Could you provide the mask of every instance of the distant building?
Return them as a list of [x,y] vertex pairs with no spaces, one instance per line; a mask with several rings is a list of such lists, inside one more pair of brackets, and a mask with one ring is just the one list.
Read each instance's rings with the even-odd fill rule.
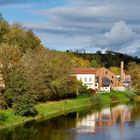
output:
[[116,74],[115,74],[108,69],[103,67],[102,68],[98,68],[96,72],[96,77],[98,80],[97,79],[98,85],[98,89],[96,90],[106,92],[110,92],[110,89],[117,86],[122,86],[122,85],[116,77]]
[[121,71],[120,75],[117,75],[112,72],[108,69],[104,67],[98,68],[75,68],[74,73],[77,79],[78,80],[80,81],[89,88],[99,91],[104,92],[110,92],[111,89],[118,90],[123,90],[130,89],[131,87],[131,76],[124,73],[124,62],[121,62]]
[[92,68],[75,68],[74,73],[75,77],[76,75],[77,80],[81,81],[83,84],[84,85],[88,86],[86,87],[88,88],[95,89],[95,81],[96,73],[96,69]]

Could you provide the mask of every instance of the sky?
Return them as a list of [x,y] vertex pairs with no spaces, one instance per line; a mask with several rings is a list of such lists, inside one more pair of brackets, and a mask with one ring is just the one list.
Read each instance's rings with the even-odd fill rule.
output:
[[30,28],[34,31],[37,36],[41,38],[42,44],[48,48],[53,49],[64,51],[70,49],[72,50],[77,49],[84,49],[88,52],[95,52],[98,50],[104,51],[109,50],[116,51],[134,56],[140,57],[140,4],[140,0],[0,0],[0,11],[5,19],[11,23],[19,22],[25,27]]

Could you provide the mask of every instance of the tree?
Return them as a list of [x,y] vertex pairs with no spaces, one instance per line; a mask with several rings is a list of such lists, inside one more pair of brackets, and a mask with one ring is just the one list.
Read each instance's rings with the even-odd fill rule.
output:
[[99,68],[100,66],[97,62],[97,61],[93,59],[90,63],[90,66],[95,68]]
[[9,31],[5,36],[5,43],[7,43],[11,45],[17,45],[20,49],[20,51],[24,53],[29,49],[31,49],[31,50],[37,47],[41,47],[40,46],[42,47],[40,39],[34,35],[34,33],[29,29],[30,30],[26,30],[21,26],[23,25],[18,24],[14,24],[10,26]]
[[50,51],[47,50],[42,48],[38,48],[33,51],[30,51],[24,55],[24,56],[22,60],[24,66],[26,70],[27,75],[30,75],[34,96],[36,96],[37,101],[57,100],[64,98],[66,98],[71,95],[76,94],[76,79],[74,79],[71,75],[73,68],[70,60],[67,54],[58,52]]
[[0,20],[0,43],[1,45],[4,41],[5,43],[5,37],[6,35],[9,31],[9,25],[6,21],[2,20]]
[[90,64],[88,60],[83,60],[85,59],[78,57],[80,56],[76,56],[72,53],[67,53],[67,57],[69,58],[70,62],[73,66],[74,67],[90,67]]
[[12,71],[14,68],[19,67],[20,67],[21,52],[20,51],[18,47],[16,46],[11,46],[4,44],[5,45],[1,45],[0,48],[0,62],[2,65],[1,70],[4,76],[5,84],[7,85],[9,75]]
[[120,75],[120,68],[116,67],[111,67],[108,69],[114,73],[114,74],[119,75]]
[[31,85],[29,79],[25,74],[22,67],[18,68],[16,68],[12,70],[12,71],[9,75],[7,83],[6,90],[4,96],[5,100],[9,106],[10,107],[14,106],[15,114],[17,114],[23,116],[34,116],[38,113],[37,112],[35,108],[35,101],[31,93]]
[[[36,114],[36,110],[35,110],[33,105],[34,98],[31,93],[32,93],[32,90],[29,76],[27,75],[26,74],[24,70],[25,70],[21,62],[22,55],[18,47],[16,46],[9,46],[5,44],[0,47],[0,58],[2,66],[1,69],[4,75],[4,79],[6,87],[3,95],[4,99],[9,107],[13,107],[13,105],[15,106],[15,110],[16,114],[25,115],[33,115],[33,109],[35,114]],[[31,99],[27,102],[26,100],[29,99],[29,98]],[[29,110],[31,111],[29,114]],[[25,112],[28,111],[27,113]],[[26,111],[25,109],[26,107]]]
[[140,68],[140,65],[135,63],[136,62],[132,62],[128,64],[128,71],[132,77],[132,85],[135,91],[138,93],[140,92],[140,82],[139,84],[140,78],[140,70],[139,72]]

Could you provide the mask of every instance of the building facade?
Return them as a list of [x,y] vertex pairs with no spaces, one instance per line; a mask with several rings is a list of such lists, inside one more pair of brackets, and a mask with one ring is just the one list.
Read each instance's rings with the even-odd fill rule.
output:
[[94,89],[95,91],[95,81],[96,73],[96,69],[92,68],[76,68],[74,72],[74,76],[75,75],[77,80],[81,81],[83,84],[84,85],[86,85],[88,89]]
[[110,92],[111,89],[118,90],[125,90],[129,88],[131,88],[131,76],[124,73],[124,62],[121,62],[120,71],[121,69],[120,75],[117,75],[112,72],[108,69],[104,67],[98,68],[76,68],[74,71],[75,77],[76,75],[77,80],[81,81],[81,82],[89,88],[99,91],[104,92]]

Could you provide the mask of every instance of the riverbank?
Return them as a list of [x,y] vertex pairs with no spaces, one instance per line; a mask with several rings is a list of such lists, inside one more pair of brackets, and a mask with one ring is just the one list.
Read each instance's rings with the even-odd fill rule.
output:
[[96,106],[100,106],[101,107],[106,105],[110,105],[112,103],[125,103],[130,101],[130,97],[126,96],[126,94],[120,93],[113,93],[109,94],[98,94],[91,97],[79,97],[75,99],[59,101],[45,103],[39,104],[36,107],[38,114],[36,117],[24,117],[16,115],[15,115],[13,110],[12,109],[4,110],[0,110],[0,129],[6,128],[10,127],[15,126],[26,123],[26,122],[35,120],[38,121],[45,119],[48,119],[65,114],[72,112],[78,111],[79,110],[83,110],[88,107],[93,106],[96,108]]
[[29,121],[38,120],[48,119],[54,117],[65,114],[72,112],[78,111],[78,110],[87,108],[88,107],[92,106],[92,103],[93,97],[86,97],[84,98],[79,98],[70,100],[56,101],[45,103],[39,104],[36,106],[37,112],[38,110],[38,115],[34,117],[24,117],[17,115],[15,115],[13,110],[12,109],[4,110],[0,110],[0,129],[8,128],[13,126],[17,126],[21,124],[23,124]]

